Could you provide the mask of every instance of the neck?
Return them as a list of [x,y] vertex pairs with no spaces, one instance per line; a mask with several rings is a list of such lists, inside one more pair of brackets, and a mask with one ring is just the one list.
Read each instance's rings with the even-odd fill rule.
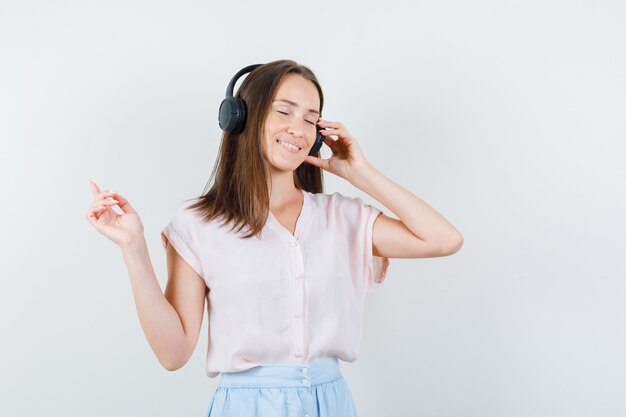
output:
[[280,207],[296,199],[299,199],[301,192],[295,185],[292,171],[285,171],[271,170],[268,174],[268,188],[270,195],[270,203],[269,201],[270,208],[276,207]]

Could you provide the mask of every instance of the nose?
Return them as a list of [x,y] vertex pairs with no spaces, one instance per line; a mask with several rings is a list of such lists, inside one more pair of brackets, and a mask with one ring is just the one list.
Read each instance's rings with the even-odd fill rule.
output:
[[307,122],[303,120],[293,120],[293,118],[288,127],[287,132],[291,134],[296,137],[303,137],[303,134],[305,130],[304,122],[305,123]]

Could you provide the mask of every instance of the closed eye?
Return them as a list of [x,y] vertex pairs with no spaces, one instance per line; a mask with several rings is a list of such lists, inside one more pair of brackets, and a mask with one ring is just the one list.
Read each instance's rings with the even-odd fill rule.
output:
[[[289,113],[278,110],[277,111],[278,113],[286,115],[289,115]],[[308,121],[310,120],[304,120],[308,123],[315,126],[316,122]]]

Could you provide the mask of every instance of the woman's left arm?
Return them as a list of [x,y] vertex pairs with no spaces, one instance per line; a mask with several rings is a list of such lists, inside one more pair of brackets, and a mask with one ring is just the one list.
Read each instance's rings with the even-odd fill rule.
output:
[[[380,214],[374,223],[373,236],[373,255],[391,258],[420,258],[446,256],[457,252],[463,244],[463,235],[439,213],[425,202],[384,175],[367,162],[355,138],[351,136],[343,124],[319,119],[318,124],[331,130],[321,130],[326,137],[325,142],[333,152],[332,157],[326,160],[308,156],[305,161],[344,178],[352,184],[378,201],[398,216],[399,220]],[[338,139],[331,139],[329,135],[336,135]]]
[[385,256],[391,258],[420,258],[446,256],[457,252],[463,244],[463,235],[439,213],[425,202],[385,176],[371,165],[367,164],[357,171],[348,179],[351,184],[370,195],[398,216],[400,220],[389,217],[382,213],[378,217],[374,224],[373,235],[373,255],[378,256]]

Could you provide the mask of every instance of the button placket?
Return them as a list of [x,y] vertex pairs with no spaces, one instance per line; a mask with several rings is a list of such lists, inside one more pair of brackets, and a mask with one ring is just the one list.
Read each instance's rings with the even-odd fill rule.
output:
[[293,279],[291,287],[293,292],[291,297],[293,301],[292,304],[293,336],[294,356],[301,359],[304,355],[304,323],[305,293],[304,278],[303,280],[304,270],[303,259],[299,243],[295,239],[290,242]]

